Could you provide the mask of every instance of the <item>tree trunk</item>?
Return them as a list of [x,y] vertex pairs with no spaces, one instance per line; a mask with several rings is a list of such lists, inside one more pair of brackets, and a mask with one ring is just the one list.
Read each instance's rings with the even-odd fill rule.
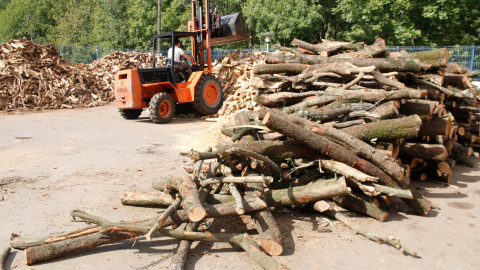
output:
[[448,153],[446,149],[443,145],[437,144],[431,144],[409,143],[403,143],[400,148],[400,156],[405,156],[415,158],[419,158],[425,160],[444,161],[448,157]]
[[318,45],[311,44],[297,39],[293,39],[291,45],[303,48],[312,51],[316,52],[324,56],[328,56],[336,53],[342,50],[353,50],[357,51],[363,49],[364,47],[364,43],[362,42],[351,44],[352,43],[347,44],[343,44],[331,47],[327,47]]
[[361,67],[374,66],[381,72],[409,72],[418,73],[420,70],[420,64],[419,60],[410,58],[335,58],[310,55],[297,55],[293,56],[285,55],[278,55],[267,53],[266,62],[269,63],[287,63],[292,64],[297,63],[315,65],[315,64],[334,63],[350,63],[356,66]]
[[306,97],[314,96],[323,93],[320,91],[310,91],[308,92],[301,93],[283,92],[279,92],[271,94],[260,94],[256,96],[258,103],[264,106],[271,107],[275,107],[273,106],[295,103],[297,103],[301,101]]
[[467,88],[471,88],[473,87],[472,83],[472,79],[466,76],[468,75],[466,74],[461,74],[445,73],[444,75],[445,81],[445,85],[448,86],[452,86],[457,87],[462,89]]
[[393,91],[384,91],[376,89],[349,90],[335,89],[328,89],[325,92],[325,96],[336,96],[343,101],[356,102],[372,102],[372,103],[380,101],[390,101],[404,99],[419,99],[423,98],[427,95],[427,91],[423,90],[405,89]]
[[368,142],[375,138],[379,141],[399,139],[400,138],[407,139],[416,138],[418,135],[421,128],[422,122],[421,118],[417,115],[413,115],[408,117],[394,119],[384,120],[368,123],[367,124],[354,126],[343,129],[342,131],[358,139]]
[[436,110],[439,105],[439,101],[433,101],[421,99],[408,99],[403,101],[400,107],[400,113],[403,114],[408,115],[412,115],[416,114],[422,118],[423,119],[428,118],[426,119],[430,119]]
[[412,58],[419,59],[422,63],[431,64],[433,69],[434,68],[446,68],[448,64],[449,60],[449,52],[447,48],[441,48],[441,49],[419,52],[409,53],[410,58]]
[[375,204],[371,203],[359,198],[349,195],[346,196],[338,197],[334,197],[333,200],[343,207],[372,217],[382,222],[386,220],[388,216],[388,212],[381,209],[377,206]]
[[451,132],[453,122],[453,118],[451,114],[448,114],[448,115],[441,117],[432,118],[430,121],[423,121],[418,135],[421,136],[434,136],[438,135],[449,136]]
[[303,64],[287,63],[285,64],[269,64],[259,65],[255,66],[254,71],[255,75],[268,74],[277,74],[284,73],[287,75],[296,75],[301,73],[308,68],[308,65]]

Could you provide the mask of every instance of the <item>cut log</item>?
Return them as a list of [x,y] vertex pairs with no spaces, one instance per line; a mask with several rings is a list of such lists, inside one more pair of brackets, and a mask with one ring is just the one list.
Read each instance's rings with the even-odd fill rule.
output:
[[369,110],[372,114],[377,115],[380,119],[384,119],[393,118],[394,116],[399,114],[399,112],[397,104],[394,100],[389,102],[385,102],[378,106],[373,108],[374,109]]
[[444,146],[439,144],[431,144],[409,143],[403,143],[400,148],[400,156],[405,156],[413,158],[419,158],[424,160],[443,161],[448,157],[448,153]]
[[162,213],[149,231],[146,235],[146,237],[147,241],[151,241],[151,238],[154,233],[160,229],[165,221],[173,212],[177,210],[180,205],[181,201],[182,201],[180,197],[178,196],[174,202]]
[[363,173],[345,164],[331,160],[320,160],[319,163],[319,167],[322,168],[322,167],[330,171],[338,173],[346,177],[347,178],[353,178],[361,182],[367,182],[365,181],[374,182],[378,180],[377,178],[376,178]]
[[199,198],[199,194],[195,184],[193,182],[188,176],[181,175],[177,175],[165,180],[163,179],[153,182],[153,188],[163,191],[175,190],[179,192],[179,194],[182,199],[183,203],[183,207],[187,213],[187,214],[191,222],[197,222],[203,220],[206,216],[206,212],[201,203]]
[[277,74],[284,73],[287,75],[296,75],[301,73],[308,68],[308,65],[300,64],[293,64],[289,63],[287,64],[269,64],[259,65],[255,66],[254,71],[254,73],[258,75],[265,74]]
[[381,72],[409,72],[418,73],[421,67],[418,59],[408,58],[339,58],[335,58],[311,55],[294,55],[296,56],[278,55],[267,52],[266,61],[268,63],[273,63],[277,64],[282,63],[291,63],[289,64],[297,63],[313,65],[317,64],[334,63],[350,63],[356,66],[361,67],[374,66]]
[[336,96],[340,99],[344,101],[355,102],[367,102],[390,101],[404,99],[420,99],[428,95],[426,90],[405,89],[394,91],[384,91],[376,89],[349,90],[335,89],[327,89],[325,92],[325,96]]
[[328,104],[333,102],[339,98],[336,96],[327,96],[323,95],[316,97],[308,98],[301,102],[284,108],[282,111],[286,113],[292,113],[299,110],[314,106],[320,106]]
[[434,68],[446,68],[448,64],[449,60],[449,52],[447,48],[443,48],[439,49],[427,51],[409,53],[409,57],[419,59],[422,63],[431,64],[433,69]]
[[123,205],[142,206],[147,206],[145,207],[154,206],[170,206],[174,200],[171,195],[161,192],[142,192],[124,191],[121,198],[121,202]]
[[376,138],[379,141],[390,140],[402,138],[405,139],[409,139],[417,137],[421,128],[422,122],[421,118],[417,115],[413,115],[408,117],[394,119],[384,120],[368,123],[364,125],[359,125],[342,129],[342,131],[358,139],[368,142],[371,140]]
[[364,43],[362,42],[351,44],[352,43],[347,44],[343,44],[331,47],[328,47],[311,44],[297,39],[293,39],[291,45],[303,48],[312,51],[316,52],[324,56],[328,56],[338,52],[342,50],[353,50],[357,51],[363,49],[364,47]]
[[388,216],[388,212],[379,208],[379,207],[372,203],[366,201],[357,197],[352,196],[348,195],[346,196],[338,197],[334,197],[333,200],[343,207],[372,217],[382,222],[386,220]]
[[318,95],[322,93],[321,91],[310,91],[308,92],[301,93],[283,92],[279,92],[271,94],[259,94],[256,98],[259,104],[270,107],[292,103],[297,103],[301,101],[306,97],[308,97]]
[[400,113],[407,115],[413,115],[415,114],[419,115],[422,119],[431,119],[439,103],[438,101],[434,101],[419,99],[408,99],[403,101],[400,107]]
[[439,135],[448,136],[451,132],[452,127],[453,123],[453,115],[449,114],[442,117],[437,117],[433,118],[429,121],[423,121],[418,135],[421,136],[434,136]]
[[410,199],[413,199],[413,196],[410,190],[406,189],[401,189],[389,187],[373,183],[373,187],[374,186],[376,191],[380,193],[388,195],[394,197]]
[[473,87],[472,83],[472,79],[471,79],[466,75],[468,74],[461,74],[445,73],[444,76],[445,79],[444,86],[452,86],[464,89],[465,88],[471,88]]
[[469,69],[465,67],[461,67],[458,63],[453,62],[449,62],[445,70],[446,73],[459,74],[465,74],[468,70]]
[[[259,245],[262,250],[268,254],[272,256],[280,256],[283,252],[283,244],[282,235],[280,230],[273,216],[268,207],[264,208],[264,209],[252,212],[251,215],[254,222],[254,225],[259,234]],[[263,185],[259,184],[247,184],[248,189],[252,190],[256,193],[260,195],[260,199],[267,201],[264,192]]]

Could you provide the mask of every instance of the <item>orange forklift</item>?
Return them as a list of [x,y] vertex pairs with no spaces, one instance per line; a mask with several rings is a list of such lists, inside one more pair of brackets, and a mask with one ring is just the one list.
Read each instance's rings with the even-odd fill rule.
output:
[[[179,32],[175,31],[153,35],[153,68],[125,70],[117,72],[114,86],[116,103],[121,115],[126,119],[137,119],[145,108],[149,109],[151,120],[156,123],[167,123],[173,118],[176,104],[192,102],[195,110],[204,115],[212,114],[218,111],[223,103],[223,95],[219,80],[212,73],[212,58],[211,47],[213,46],[249,40],[249,35],[244,22],[238,13],[220,17],[217,11],[210,7],[210,0],[191,0],[192,20],[188,22],[188,32]],[[179,65],[173,62],[173,59],[167,59],[166,65],[162,67],[156,67],[156,60],[155,53],[158,41],[162,39],[171,39],[172,47],[172,56],[175,56],[175,39],[190,38],[192,55],[192,72],[189,77],[187,70],[181,70]]]

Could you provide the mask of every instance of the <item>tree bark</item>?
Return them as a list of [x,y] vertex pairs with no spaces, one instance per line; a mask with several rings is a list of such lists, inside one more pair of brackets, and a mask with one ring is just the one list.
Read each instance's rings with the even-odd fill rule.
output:
[[153,183],[153,188],[160,190],[175,190],[179,192],[179,194],[183,201],[183,207],[187,213],[187,214],[191,222],[196,222],[200,221],[205,218],[206,212],[201,203],[199,198],[199,194],[196,186],[190,178],[189,176],[177,175],[165,180],[162,179]]
[[308,98],[301,102],[284,108],[283,109],[282,111],[286,113],[292,113],[299,110],[314,106],[320,106],[328,104],[333,102],[339,98],[336,96],[327,96],[323,95],[321,96]]
[[431,119],[434,113],[439,105],[439,101],[433,101],[421,99],[408,99],[403,101],[400,107],[400,113],[403,114],[408,115],[412,115],[416,114],[422,118],[423,119],[428,118],[426,119]]
[[293,39],[291,45],[295,46],[300,47],[307,50],[316,52],[324,56],[328,56],[336,53],[342,50],[353,50],[357,51],[363,49],[364,47],[364,43],[362,42],[351,44],[352,43],[347,44],[343,44],[331,47],[327,47],[318,45],[311,44],[297,39]]
[[348,195],[346,196],[338,197],[334,197],[333,200],[343,207],[372,217],[382,222],[386,220],[388,216],[388,212],[381,209],[372,203],[366,201],[362,199]]
[[400,148],[400,156],[405,156],[415,158],[419,158],[425,160],[444,161],[448,157],[448,153],[444,146],[439,144],[431,144],[409,143],[403,143]]
[[423,121],[418,135],[421,136],[434,136],[438,135],[449,136],[451,132],[454,117],[450,114],[440,117],[436,117],[429,120],[431,121]]
[[446,68],[448,64],[449,60],[449,52],[447,48],[441,48],[441,49],[419,52],[409,53],[409,57],[412,58],[419,59],[422,63],[431,64],[433,69],[434,68]]
[[259,65],[255,66],[254,71],[255,75],[270,74],[277,74],[284,73],[287,75],[296,75],[301,73],[308,68],[308,65],[302,64],[297,64],[288,63],[284,64],[267,64]]
[[160,229],[165,221],[173,212],[177,210],[180,205],[181,201],[182,201],[180,197],[178,196],[174,202],[162,213],[149,231],[146,235],[146,237],[147,241],[151,241],[151,238],[154,233]]
[[473,87],[472,83],[472,79],[471,79],[466,75],[468,74],[459,74],[445,73],[444,75],[445,81],[446,82],[444,82],[446,86],[453,86],[464,89],[465,88],[471,88]]
[[367,102],[390,101],[404,99],[419,99],[423,98],[427,95],[427,91],[423,90],[405,89],[393,91],[384,91],[376,89],[349,90],[335,89],[327,89],[325,92],[325,96],[336,96],[343,101],[356,102]]
[[419,60],[410,58],[335,58],[312,55],[298,55],[292,56],[271,54],[267,53],[266,62],[275,64],[284,63],[295,64],[293,63],[309,64],[311,65],[329,63],[350,63],[356,66],[361,67],[374,66],[381,72],[408,72],[419,73],[421,66]]
[[417,115],[412,115],[412,116],[401,118],[385,120],[349,127],[341,130],[344,132],[355,138],[368,142],[375,138],[379,141],[399,139],[400,138],[407,139],[416,138],[418,135],[421,128],[422,122],[421,118]]
[[295,103],[297,103],[301,101],[306,97],[308,97],[318,95],[322,93],[321,91],[311,91],[302,93],[283,92],[279,92],[271,94],[260,94],[256,96],[258,103],[264,106],[271,107],[275,107],[273,106]]
[[385,102],[378,106],[370,110],[369,110],[372,114],[376,115],[381,119],[386,119],[394,117],[394,116],[399,114],[399,112],[398,107],[396,101],[388,101],[390,102]]
[[[259,234],[259,245],[262,250],[268,254],[272,256],[280,256],[283,252],[283,242],[281,232],[273,216],[268,207],[257,211],[252,212],[251,215],[254,222],[254,225]],[[260,194],[260,199],[266,201],[264,192],[263,185],[259,184],[247,184],[248,188],[253,190],[256,193]]]
[[323,167],[330,171],[338,173],[346,177],[347,178],[353,178],[361,182],[374,182],[378,180],[378,178],[370,176],[359,171],[345,164],[331,160],[320,160],[319,163],[319,168]]
[[4,268],[5,262],[11,250],[11,249],[12,248],[8,247],[4,249],[3,249],[0,254],[0,270],[5,270],[5,266]]

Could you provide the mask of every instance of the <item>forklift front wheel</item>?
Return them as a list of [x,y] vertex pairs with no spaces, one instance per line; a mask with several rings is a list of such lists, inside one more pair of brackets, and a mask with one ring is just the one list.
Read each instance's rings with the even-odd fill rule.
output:
[[150,119],[155,123],[167,123],[171,121],[174,115],[175,109],[175,103],[172,97],[167,93],[158,93],[151,98],[149,106],[150,115]]
[[208,74],[204,74],[200,79],[197,84],[195,88],[195,96],[193,104],[194,108],[200,113],[204,115],[214,114],[219,110],[223,103],[223,94],[221,90],[220,84],[217,78],[212,75]]

